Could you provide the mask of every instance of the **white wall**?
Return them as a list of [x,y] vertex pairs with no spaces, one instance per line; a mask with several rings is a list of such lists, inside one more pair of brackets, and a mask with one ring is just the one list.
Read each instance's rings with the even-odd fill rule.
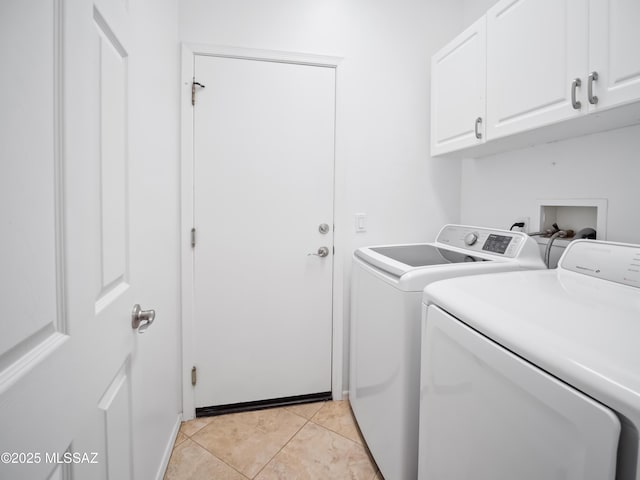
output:
[[606,239],[617,241],[640,243],[640,190],[637,186],[637,180],[640,176],[640,163],[637,156],[640,151],[640,125],[524,149],[481,158],[465,160],[463,164],[462,185],[462,222],[507,228],[520,216],[537,217],[537,199],[608,198],[608,219]]
[[465,27],[471,24],[476,20],[484,15],[487,10],[497,3],[498,0],[463,0],[463,23]]
[[[337,219],[337,227],[347,234],[336,259],[345,263],[345,342],[344,371],[346,388],[348,367],[348,299],[351,253],[355,247],[370,244],[432,240],[443,223],[458,221],[460,205],[460,161],[429,158],[429,72],[430,56],[462,28],[462,2],[447,0],[274,0],[267,3],[256,0],[227,1],[219,0],[181,0],[180,5],[180,39],[185,42],[211,44],[338,56],[344,59],[338,69],[337,127],[336,148],[339,181],[337,195],[344,206],[344,215]],[[368,214],[368,233],[355,235],[352,216],[359,211]]]
[[[146,192],[144,198],[132,205],[131,218],[132,238],[147,240],[132,242],[133,267],[138,269],[130,273],[139,287],[139,302],[143,307],[156,309],[156,321],[145,335],[136,335],[134,367],[132,371],[133,445],[135,457],[135,479],[163,478],[157,475],[165,453],[170,453],[173,432],[181,410],[180,301],[179,214],[180,208],[179,185],[179,83],[178,0],[136,0],[130,4],[133,27],[132,50],[130,54],[130,156],[134,159],[130,176],[131,187]],[[162,212],[149,218],[148,211]]]

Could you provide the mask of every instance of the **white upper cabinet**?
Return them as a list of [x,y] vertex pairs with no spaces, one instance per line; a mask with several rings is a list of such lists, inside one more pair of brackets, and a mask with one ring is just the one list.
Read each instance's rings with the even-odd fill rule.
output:
[[[558,140],[639,123],[640,115],[640,0],[501,0],[488,10],[487,14],[434,56],[432,60],[432,108],[431,147],[433,155],[449,153],[461,156],[480,156],[534,144]],[[482,118],[482,123],[474,124],[476,118]]]
[[588,12],[585,0],[506,0],[498,3],[487,12],[487,138],[493,139],[546,125],[580,115],[587,106],[581,100],[586,72],[588,49]]
[[589,100],[589,110],[600,110],[611,106],[622,105],[640,99],[640,0],[590,0],[590,55],[587,82],[587,88],[592,85],[592,94]]
[[486,82],[486,19],[482,17],[432,57],[431,112],[431,154],[437,155],[484,143],[485,102]]

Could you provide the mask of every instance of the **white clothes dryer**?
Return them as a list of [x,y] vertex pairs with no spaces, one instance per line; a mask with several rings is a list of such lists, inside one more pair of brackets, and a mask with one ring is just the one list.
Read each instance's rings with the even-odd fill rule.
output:
[[578,239],[567,247],[556,270],[503,273],[447,280],[430,284],[424,292],[420,404],[419,479],[531,480],[550,479],[585,480],[640,480],[639,436],[640,424],[640,246]]
[[434,281],[447,278],[491,272],[545,268],[537,244],[524,233],[457,225],[445,225],[433,243],[377,246],[358,249],[354,254],[352,277],[349,400],[361,432],[385,480],[413,480],[417,478],[420,341],[420,324],[422,293],[425,286]]

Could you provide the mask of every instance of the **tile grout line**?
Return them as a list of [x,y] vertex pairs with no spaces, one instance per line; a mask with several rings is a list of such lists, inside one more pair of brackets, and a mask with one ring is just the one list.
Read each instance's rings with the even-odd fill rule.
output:
[[317,423],[311,420],[308,421],[313,424],[322,429],[335,434],[339,436],[344,439],[349,441],[357,446],[362,448],[370,463],[373,467],[374,472],[371,480],[374,480],[379,471],[379,469],[371,453],[366,444],[361,443],[347,437],[342,434],[323,425]]
[[[192,437],[205,428],[209,426],[211,422],[208,422],[190,435],[188,435],[183,431],[181,432],[185,437],[193,442],[216,459],[236,472],[244,478],[251,480],[257,478],[260,474],[274,459],[298,434],[307,425],[311,423],[319,428],[337,435],[342,438],[363,449],[369,458],[374,468],[374,473],[371,480],[374,480],[379,471],[363,439],[350,408],[349,409],[349,415],[355,424],[361,441],[356,441],[333,429],[318,422],[313,420],[320,411],[326,406],[326,402],[322,402],[325,403],[309,418],[290,410],[286,407],[281,407],[287,411],[287,412],[304,419],[304,423],[297,429],[277,452],[271,456],[257,472],[251,478],[216,455],[205,446]],[[174,444],[173,450],[186,441],[184,439],[179,445]]]
[[[224,460],[220,458],[203,445],[199,443],[196,439],[192,438],[193,437],[182,432],[187,438],[193,442],[198,446],[211,455],[216,459],[236,472],[246,479],[250,480],[248,476]],[[193,433],[194,436],[196,434],[205,428],[210,425],[211,422],[208,423]],[[174,449],[177,447],[174,445]]]
[[[191,438],[191,436],[196,434],[208,426],[211,422],[211,420],[208,420],[206,424],[202,426],[195,431],[194,431],[192,435],[189,435],[180,429],[179,432],[180,432],[184,435],[189,438]],[[195,417],[197,418],[191,420],[182,422],[181,426],[191,421],[201,418],[213,419],[215,417]]]
[[361,432],[351,408],[349,404],[349,414],[355,425],[361,442],[356,441],[329,427],[321,424],[313,420],[317,414],[322,408],[315,413],[309,421],[310,422],[317,426],[333,433],[345,439],[350,441],[363,448],[365,453],[374,467],[374,474],[371,480],[373,480],[380,470],[371,453]]
[[206,447],[198,442],[197,440],[190,437],[188,438],[193,441],[193,442],[204,450],[218,460],[232,469],[245,478],[249,479],[249,477],[227,462],[216,455]]
[[[301,415],[295,414],[301,417],[305,418],[306,422],[289,440],[280,450],[282,450],[297,434],[304,426],[310,423],[326,431],[333,433],[363,449],[373,467],[374,473],[371,480],[374,480],[379,471],[379,469],[368,447],[365,442],[353,413],[349,404],[349,414],[355,425],[361,442],[354,440],[327,426],[321,424],[313,420],[316,416],[325,406],[328,402],[324,402],[324,405],[317,410],[309,419]],[[273,460],[273,457],[265,466]]]
[[266,467],[295,437],[311,420],[303,416],[289,410],[287,410],[288,412],[298,416],[305,419],[305,423],[290,437],[287,441],[260,469],[251,479],[252,480],[258,477],[260,474]]
[[359,442],[350,438],[339,432],[325,425],[323,425],[312,419],[325,407],[320,408],[308,421],[319,427],[321,427],[342,437],[364,448],[367,454],[369,450],[365,443],[356,420],[350,408],[349,409],[349,414],[354,423],[359,434],[359,436],[362,440],[362,442]]
[[366,451],[368,450],[363,444],[348,437],[344,435],[339,432],[332,429],[326,426],[316,422],[312,420],[307,421],[321,428],[337,435],[347,440],[356,445],[361,447]]
[[[304,426],[310,423],[328,432],[333,433],[346,440],[349,441],[357,446],[361,447],[368,458],[373,467],[373,474],[370,480],[374,480],[380,471],[368,447],[365,442],[353,413],[349,405],[349,414],[355,425],[361,442],[356,441],[329,427],[321,424],[312,419],[324,408],[324,404],[321,408],[308,419],[304,417],[307,421],[291,438],[281,449],[282,450],[297,434]],[[273,460],[273,457],[265,466]],[[255,479],[260,472],[257,473]]]
[[[222,463],[228,466],[241,475],[249,480],[255,479],[264,469],[284,448],[304,427],[311,420],[290,410],[285,407],[280,407],[290,413],[305,420],[301,427],[297,430],[273,456],[271,456],[254,476],[249,477],[239,470],[216,455],[205,446],[201,444],[195,439],[183,432],[182,432],[186,437]],[[208,422],[208,424],[203,426],[193,433],[192,435],[196,435],[200,431],[209,426],[211,422]],[[174,449],[177,447],[174,443]]]

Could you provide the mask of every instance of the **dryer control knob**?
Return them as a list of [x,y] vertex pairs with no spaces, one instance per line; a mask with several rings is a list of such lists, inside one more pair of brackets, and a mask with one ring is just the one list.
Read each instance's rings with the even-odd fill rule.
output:
[[465,236],[464,241],[467,246],[471,246],[475,244],[477,242],[478,238],[478,234],[474,232],[471,232]]

